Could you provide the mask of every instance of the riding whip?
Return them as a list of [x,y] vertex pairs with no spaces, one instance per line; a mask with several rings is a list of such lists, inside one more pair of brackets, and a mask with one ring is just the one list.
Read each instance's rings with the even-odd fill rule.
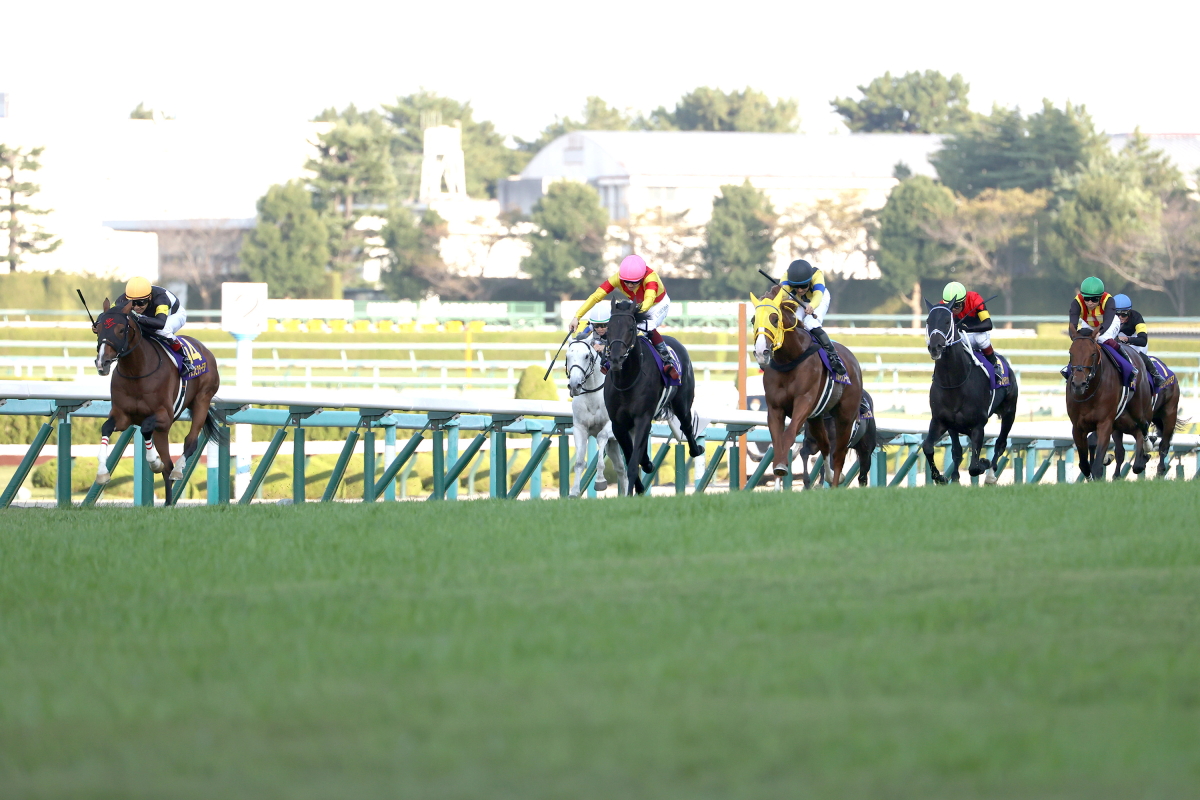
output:
[[96,322],[90,311],[80,289],[77,288],[77,293],[85,309],[88,314],[94,328]]
[[568,330],[567,334],[547,369],[542,381],[547,380],[565,344],[572,334],[572,331]]

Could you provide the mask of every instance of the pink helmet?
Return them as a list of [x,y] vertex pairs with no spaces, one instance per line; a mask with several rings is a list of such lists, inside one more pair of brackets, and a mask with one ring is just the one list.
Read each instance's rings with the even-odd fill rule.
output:
[[634,255],[629,255],[622,260],[619,270],[619,276],[622,281],[641,281],[648,270],[646,263],[640,256]]

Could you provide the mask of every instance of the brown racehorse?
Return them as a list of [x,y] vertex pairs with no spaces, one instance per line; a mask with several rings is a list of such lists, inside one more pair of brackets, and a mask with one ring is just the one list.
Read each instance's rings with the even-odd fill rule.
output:
[[102,313],[97,316],[92,330],[98,336],[96,364],[99,374],[106,376],[115,361],[116,365],[111,382],[111,412],[103,426],[96,483],[105,484],[112,478],[106,468],[108,439],[114,431],[124,431],[131,425],[139,425],[145,438],[148,457],[157,451],[150,464],[152,470],[163,474],[167,505],[172,505],[172,483],[182,477],[182,469],[172,461],[169,451],[169,431],[178,414],[187,408],[191,414],[191,426],[184,443],[184,459],[189,458],[195,450],[201,428],[207,428],[210,438],[215,440],[219,430],[217,417],[210,410],[210,404],[220,385],[216,362],[212,352],[193,339],[196,348],[208,363],[208,371],[183,383],[184,398],[179,404],[180,378],[174,362],[159,343],[146,337],[131,312],[131,304],[117,310],[105,299]]
[[[1169,451],[1173,434],[1184,427],[1188,421],[1178,419],[1179,387],[1177,379],[1172,378],[1170,383],[1160,389],[1159,393],[1152,398],[1150,416],[1159,436],[1158,448],[1159,460],[1156,473],[1159,478],[1168,473]],[[1119,431],[1114,430],[1112,439],[1114,448],[1116,467],[1113,479],[1120,479],[1124,457],[1123,434]]]
[[781,285],[775,284],[762,299],[750,295],[754,304],[755,356],[764,371],[763,380],[774,454],[773,472],[777,477],[788,473],[787,457],[801,425],[814,416],[832,415],[834,438],[831,442],[824,424],[809,425],[814,444],[823,456],[825,480],[833,487],[839,486],[853,428],[858,415],[863,389],[859,364],[851,352],[840,344],[836,345],[851,382],[847,386],[833,381],[831,390],[826,397],[830,373],[816,353],[816,346],[811,337],[802,327],[798,315],[800,303],[789,295]]
[[[1122,393],[1120,370],[1101,352],[1104,345],[1096,343],[1096,331],[1084,330],[1074,335],[1070,350],[1070,361],[1066,395],[1066,407],[1073,426],[1073,438],[1076,446],[1080,471],[1089,478],[1103,480],[1105,473],[1105,454],[1114,431],[1134,436],[1135,449],[1132,470],[1139,474],[1145,470],[1147,459],[1144,439],[1147,434],[1151,415],[1151,392],[1144,369],[1139,371],[1135,390],[1118,416]],[[1093,458],[1089,452],[1088,436],[1094,432],[1097,448]]]

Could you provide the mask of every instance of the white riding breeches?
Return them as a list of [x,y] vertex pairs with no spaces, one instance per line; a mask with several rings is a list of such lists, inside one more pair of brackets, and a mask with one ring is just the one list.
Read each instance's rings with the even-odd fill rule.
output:
[[[1096,340],[1099,344],[1113,339],[1119,334],[1120,328],[1120,320],[1115,317],[1107,329],[1100,332]],[[1080,324],[1080,329],[1086,328],[1096,330],[1081,319]]]
[[669,296],[663,295],[661,299],[645,312],[645,319],[639,322],[637,327],[641,330],[647,332],[657,329],[665,320],[669,311],[670,301]]
[[824,317],[828,311],[830,303],[830,292],[827,290],[823,292],[822,300],[816,308],[812,309],[811,314],[805,316],[803,323],[804,330],[809,331],[822,326]]
[[1138,346],[1126,343],[1124,343],[1126,347],[1148,356],[1148,346]]
[[179,311],[173,314],[168,315],[163,327],[157,334],[165,339],[172,340],[176,338],[176,333],[187,323],[186,310],[181,307]]
[[991,346],[990,336],[990,332],[968,332],[964,334],[972,349],[981,351],[985,350]]

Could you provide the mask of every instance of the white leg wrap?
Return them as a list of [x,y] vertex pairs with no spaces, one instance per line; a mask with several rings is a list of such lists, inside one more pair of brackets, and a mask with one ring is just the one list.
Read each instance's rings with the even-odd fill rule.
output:
[[102,437],[98,450],[98,468],[95,483],[103,485],[110,481],[111,476],[106,467],[109,454],[109,441],[107,436]]

